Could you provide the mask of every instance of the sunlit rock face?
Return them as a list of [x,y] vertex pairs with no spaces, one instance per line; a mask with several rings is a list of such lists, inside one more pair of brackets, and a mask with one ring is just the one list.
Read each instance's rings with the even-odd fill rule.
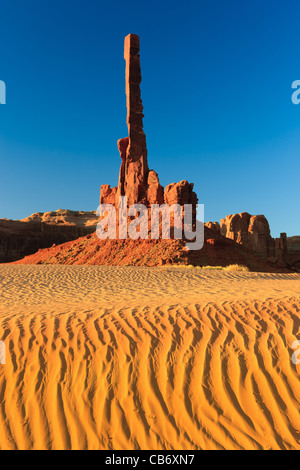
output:
[[119,176],[118,186],[113,188],[108,185],[102,185],[100,199],[100,204],[112,203],[113,199],[117,208],[118,206],[119,196],[126,196],[128,205],[129,206],[135,203],[142,203],[149,207],[152,204],[191,204],[195,205],[197,202],[197,197],[193,190],[193,185],[184,180],[178,183],[173,183],[167,186],[166,192],[160,183],[157,173],[153,170],[149,170],[147,154],[146,136],[143,127],[143,108],[140,85],[142,79],[140,61],[140,41],[138,36],[134,34],[130,34],[125,38],[124,53],[126,64],[125,82],[127,109],[127,115],[128,137],[123,138],[118,141],[118,148],[121,159],[121,165]]

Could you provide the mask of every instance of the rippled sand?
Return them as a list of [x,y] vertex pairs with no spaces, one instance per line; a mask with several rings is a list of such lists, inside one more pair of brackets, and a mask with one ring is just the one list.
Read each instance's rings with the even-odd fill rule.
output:
[[291,359],[293,342],[300,337],[300,274],[235,273],[183,268],[151,268],[76,266],[13,266],[1,265],[0,270],[0,338],[6,345],[7,365],[0,365],[0,449],[241,449],[300,449],[300,365],[294,365]]

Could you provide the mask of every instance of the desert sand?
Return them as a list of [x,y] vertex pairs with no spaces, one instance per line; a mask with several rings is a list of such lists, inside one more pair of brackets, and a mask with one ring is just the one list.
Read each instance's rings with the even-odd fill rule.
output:
[[300,337],[300,274],[229,273],[210,269],[79,266],[46,266],[0,265],[0,338],[6,344],[6,365],[0,365],[0,449],[300,449],[300,366],[292,363],[292,343]]

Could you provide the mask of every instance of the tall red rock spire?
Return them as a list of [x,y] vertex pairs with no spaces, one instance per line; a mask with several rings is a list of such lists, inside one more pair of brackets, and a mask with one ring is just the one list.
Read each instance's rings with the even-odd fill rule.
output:
[[125,39],[124,56],[126,63],[126,86],[127,108],[127,121],[129,137],[119,140],[118,145],[122,160],[118,190],[118,194],[127,196],[129,205],[139,202],[146,202],[148,170],[146,138],[143,128],[143,108],[140,88],[141,78],[140,55],[139,56],[140,46],[139,37],[134,34],[129,34]]
[[166,187],[166,190],[160,185],[158,176],[156,172],[148,169],[146,138],[143,128],[143,108],[140,87],[141,82],[140,51],[140,44],[139,37],[133,33],[125,37],[124,56],[126,63],[126,85],[128,137],[118,140],[118,147],[122,161],[120,170],[118,187],[111,188],[109,185],[102,185],[100,195],[100,204],[114,204],[119,208],[119,196],[126,196],[128,206],[138,203],[142,203],[149,207],[152,204],[179,204],[181,205],[189,203],[195,205],[197,202],[197,197],[193,190],[193,185],[184,180],[176,184],[174,183]]

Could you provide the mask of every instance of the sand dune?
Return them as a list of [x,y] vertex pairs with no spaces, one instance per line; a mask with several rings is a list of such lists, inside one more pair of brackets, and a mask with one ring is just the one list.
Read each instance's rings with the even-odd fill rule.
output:
[[134,268],[83,266],[4,266],[0,267],[0,336],[7,348],[7,364],[0,366],[0,449],[281,449],[300,449],[300,365],[294,365],[291,359],[293,342],[300,337],[300,274],[284,274],[234,273],[180,268]]

